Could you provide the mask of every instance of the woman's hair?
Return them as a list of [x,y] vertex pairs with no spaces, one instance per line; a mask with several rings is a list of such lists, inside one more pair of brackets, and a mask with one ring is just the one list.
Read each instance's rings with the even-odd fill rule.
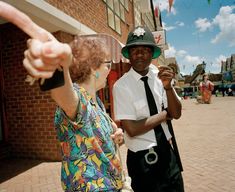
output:
[[70,74],[73,82],[83,83],[84,82],[88,79],[91,74],[91,69],[95,69],[94,70],[98,69],[108,56],[108,52],[104,42],[101,41],[101,39],[92,37],[81,37],[77,36],[70,44],[72,50],[73,58],[73,59],[72,63],[70,67]]

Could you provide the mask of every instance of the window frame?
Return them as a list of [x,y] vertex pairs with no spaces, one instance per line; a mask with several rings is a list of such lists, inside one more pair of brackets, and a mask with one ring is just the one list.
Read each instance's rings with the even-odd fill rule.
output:
[[107,15],[108,26],[121,35],[121,22],[122,22],[126,23],[125,15],[125,11],[129,11],[129,0],[103,0],[106,5]]

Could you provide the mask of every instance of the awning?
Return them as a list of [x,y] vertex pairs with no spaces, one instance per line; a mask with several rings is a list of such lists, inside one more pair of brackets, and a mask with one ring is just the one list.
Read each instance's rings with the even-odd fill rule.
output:
[[83,36],[91,37],[98,38],[96,37],[103,39],[105,43],[110,51],[111,57],[114,63],[120,63],[120,61],[127,63],[129,62],[129,60],[123,57],[121,53],[121,50],[124,45],[125,47],[125,45],[121,43],[121,42],[111,35],[107,34],[99,33],[98,34],[84,35]]
[[[58,9],[49,3],[45,1],[33,0],[27,0],[22,1],[16,0],[2,0],[9,4],[15,7],[29,16],[34,22],[48,31],[52,33],[60,30],[74,35],[77,34],[95,34],[96,32],[87,26],[83,24],[74,18],[66,14],[61,10]],[[7,22],[7,21],[1,19],[0,17],[0,24]]]

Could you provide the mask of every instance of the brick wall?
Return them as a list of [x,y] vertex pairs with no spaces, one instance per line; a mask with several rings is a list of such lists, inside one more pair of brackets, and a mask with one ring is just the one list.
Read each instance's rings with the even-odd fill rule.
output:
[[[49,93],[41,92],[37,84],[30,86],[24,82],[26,75],[27,75],[25,70],[22,66],[23,52],[26,48],[26,43],[28,36],[16,27],[10,24],[0,25],[0,37],[2,45],[0,52],[3,56],[1,61],[3,66],[5,90],[3,90],[6,97],[6,106],[8,131],[6,131],[7,135],[7,141],[10,145],[10,155],[16,157],[22,157],[38,159],[55,160],[60,160],[60,148],[56,136],[53,123],[55,104],[51,99]],[[121,24],[122,32],[121,36],[110,28],[107,23],[107,12],[105,3],[101,0],[88,0],[84,1],[70,0],[46,0],[52,5],[76,19],[80,22],[97,32],[111,34],[122,42],[125,43],[128,32],[133,25],[133,13],[131,3],[129,0],[129,12],[126,12],[126,16],[127,24],[122,22]],[[70,42],[74,37],[62,32],[57,32],[54,34],[61,42]]]
[[[27,74],[24,68],[22,67],[23,53],[26,48],[26,43],[28,36],[11,24],[5,24],[0,26],[1,30],[0,36],[2,44],[1,52],[4,77],[4,83],[5,87],[4,91],[6,98],[6,106],[8,130],[8,142],[10,145],[10,155],[16,157],[24,157],[37,159],[56,160],[60,160],[60,151],[55,132],[53,122],[55,105],[48,92],[41,92],[37,83],[31,87],[24,81]],[[65,42],[71,41],[72,37],[61,32],[57,32],[55,36],[62,41]]]
[[126,15],[126,23],[122,22],[121,21],[121,26],[122,34],[120,35],[111,28],[108,25],[106,4],[102,1],[104,0],[85,0],[81,1],[75,0],[45,0],[53,6],[74,18],[83,24],[89,27],[98,33],[107,33],[113,36],[118,39],[119,39],[119,41],[125,44],[128,33],[133,27],[133,7],[131,2],[129,0],[129,11],[125,11]]

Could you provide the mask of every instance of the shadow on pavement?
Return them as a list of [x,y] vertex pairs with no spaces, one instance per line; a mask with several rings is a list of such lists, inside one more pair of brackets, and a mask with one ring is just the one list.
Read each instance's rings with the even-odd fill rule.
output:
[[12,178],[42,163],[44,161],[28,159],[10,158],[6,158],[4,159],[0,159],[0,183],[1,183]]

